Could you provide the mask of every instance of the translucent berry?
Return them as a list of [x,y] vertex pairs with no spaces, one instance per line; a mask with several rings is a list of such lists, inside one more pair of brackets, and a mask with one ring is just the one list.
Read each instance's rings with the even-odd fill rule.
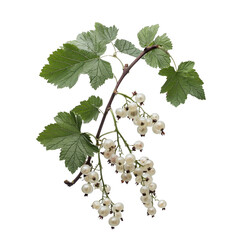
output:
[[110,149],[110,148],[115,146],[114,142],[112,142],[114,141],[110,139],[106,139],[105,141],[104,139],[103,146],[105,149]]
[[152,122],[157,122],[159,119],[159,115],[157,113],[153,113],[151,116]]
[[147,209],[147,213],[152,216],[154,216],[156,214],[156,210],[155,207],[150,207]]
[[153,182],[151,183],[150,183],[148,187],[150,191],[155,191],[157,187],[157,184]]
[[109,221],[109,225],[113,228],[119,225],[120,223],[120,218],[116,217],[117,216],[112,216],[111,218],[110,216],[108,223]]
[[99,178],[99,174],[97,172],[93,171],[94,172],[91,172],[88,174],[89,178],[89,182],[94,183],[98,182]]
[[146,98],[144,94],[140,93],[138,93],[135,97],[136,102],[141,103],[143,103],[144,102]]
[[166,207],[167,206],[167,202],[164,200],[159,200],[158,205],[158,207],[162,208],[162,209]]
[[109,216],[110,210],[108,206],[103,206],[99,208],[98,211],[99,215],[102,217],[106,217],[108,214]]
[[131,154],[127,154],[125,157],[125,160],[127,164],[133,164],[135,161],[136,160],[135,155],[134,155],[130,153]]
[[85,164],[84,165],[83,164],[81,168],[81,172],[83,175],[87,175],[91,170],[91,167],[89,165]]
[[111,204],[111,200],[108,198],[104,198],[103,201],[103,205],[108,206]]
[[129,111],[136,111],[137,109],[137,104],[133,102],[132,102],[128,104]]
[[87,183],[83,185],[82,188],[82,192],[87,195],[88,194],[92,193],[93,189],[92,185],[88,183]]
[[137,132],[142,136],[146,136],[145,135],[147,132],[147,127],[138,126],[140,127],[137,128]]
[[137,149],[135,150],[142,150],[144,146],[144,143],[141,141],[137,141],[134,143],[134,147]]
[[123,203],[119,202],[113,205],[113,212],[120,212],[124,210],[124,206]]
[[124,118],[127,116],[127,111],[125,109],[121,108],[117,108],[116,111],[116,113],[117,117]]
[[94,201],[91,206],[92,208],[97,210],[101,207],[101,203],[98,201]]

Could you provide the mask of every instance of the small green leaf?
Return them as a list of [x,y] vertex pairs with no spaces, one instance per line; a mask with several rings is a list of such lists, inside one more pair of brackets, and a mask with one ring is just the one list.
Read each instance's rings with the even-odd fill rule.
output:
[[157,36],[155,40],[154,39],[154,44],[158,45],[162,47],[166,50],[168,50],[172,49],[172,43],[171,41],[166,34],[166,33],[160,36]]
[[101,98],[93,96],[90,96],[88,100],[82,101],[81,100],[80,105],[76,106],[72,111],[76,114],[81,116],[85,123],[87,123],[94,119],[95,120],[97,120],[98,116],[100,112],[99,109],[102,105],[103,103]]
[[154,39],[155,35],[156,35],[159,28],[159,26],[157,23],[156,25],[148,26],[147,26],[140,30],[140,31],[137,36],[138,36],[140,46],[144,48],[145,47],[149,46],[152,42]]
[[59,88],[68,87],[70,88],[74,86],[78,80],[80,74],[88,74],[90,78],[90,82],[93,88],[95,89],[103,84],[107,78],[113,78],[112,68],[109,62],[104,61],[100,59],[98,55],[88,51],[80,49],[76,46],[68,43],[63,45],[63,47],[52,53],[48,59],[49,64],[45,65],[41,71],[40,76],[48,80],[48,82],[54,84]]
[[145,57],[146,63],[152,67],[157,68],[157,67],[161,68],[165,68],[169,66],[171,61],[170,58],[170,56],[162,49],[154,49],[146,54]]
[[135,47],[132,43],[126,40],[121,39],[117,39],[114,45],[115,45],[115,46],[120,52],[136,57],[141,53],[141,51]]
[[107,27],[100,23],[96,22],[95,25],[96,32],[98,36],[98,38],[107,44],[114,40],[116,37],[118,32],[118,28],[117,30],[116,26]]
[[167,93],[167,101],[174,105],[175,106],[185,103],[188,94],[194,96],[199,99],[203,100],[205,99],[205,95],[203,87],[202,88],[203,83],[198,74],[193,68],[194,66],[194,62],[182,62],[179,66],[177,71],[175,71],[173,67],[169,67],[161,70],[159,74],[163,76],[167,76],[167,80],[161,89],[161,93]]
[[40,133],[37,139],[39,142],[45,146],[47,150],[61,149],[60,156],[60,160],[65,160],[65,166],[73,173],[80,167],[85,163],[87,156],[93,156],[98,150],[97,146],[93,145],[89,135],[85,133],[81,133],[81,124],[82,122],[80,116],[76,116],[73,112],[69,113],[64,112],[60,112],[55,118],[56,123],[46,126],[44,132]]
[[105,83],[105,80],[110,78],[111,80],[113,77],[113,75],[111,65],[110,63],[101,59],[96,59],[92,61],[89,61],[84,67],[84,72],[89,75],[90,79],[90,83],[92,87],[96,90],[97,88]]
[[78,35],[76,40],[70,42],[70,43],[75,45],[80,49],[85,50],[94,54],[98,56],[101,56],[106,50],[106,43],[102,40],[100,40],[96,31],[90,31],[88,32],[84,32]]

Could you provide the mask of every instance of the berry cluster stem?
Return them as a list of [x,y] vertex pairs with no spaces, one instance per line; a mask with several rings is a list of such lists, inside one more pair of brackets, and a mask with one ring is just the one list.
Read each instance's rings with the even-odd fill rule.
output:
[[[110,109],[111,109],[111,105],[117,93],[118,88],[122,81],[129,72],[134,65],[146,54],[151,51],[158,48],[160,46],[158,45],[153,45],[148,47],[147,47],[140,53],[138,57],[135,58],[135,59],[130,65],[126,64],[124,65],[122,74],[118,81],[117,82],[115,87],[110,98],[106,107],[96,135],[96,144],[98,147],[98,140],[101,134],[102,129],[107,115]],[[70,187],[71,186],[75,184],[80,178],[82,174],[81,175],[81,171],[72,182],[65,180],[64,183]],[[90,155],[87,159],[86,164],[91,164],[91,158]]]

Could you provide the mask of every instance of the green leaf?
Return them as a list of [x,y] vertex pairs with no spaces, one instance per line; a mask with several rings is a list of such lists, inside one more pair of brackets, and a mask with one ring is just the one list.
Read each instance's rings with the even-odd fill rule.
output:
[[90,79],[90,83],[91,85],[95,90],[100,86],[104,84],[106,79],[113,78],[113,75],[111,65],[110,63],[99,58],[92,61],[89,61],[84,67],[84,72],[89,75]]
[[141,53],[141,51],[135,47],[132,43],[126,40],[121,39],[117,39],[114,45],[115,45],[115,46],[120,52],[136,57]]
[[64,46],[52,53],[48,59],[49,64],[45,65],[41,71],[40,76],[48,80],[48,82],[54,84],[59,88],[68,87],[70,88],[74,86],[78,80],[80,74],[88,74],[90,78],[90,82],[93,88],[95,89],[100,86],[104,83],[106,79],[113,77],[112,69],[110,63],[107,62],[100,59],[98,55],[88,51],[80,49],[76,46],[68,43],[63,45]]
[[165,50],[161,49],[154,49],[146,54],[145,57],[146,63],[152,67],[157,68],[157,67],[161,68],[165,68],[169,66],[171,61],[170,58],[170,57]]
[[80,49],[85,50],[94,54],[98,56],[101,56],[106,50],[106,44],[104,40],[99,39],[98,35],[96,31],[91,31],[87,32],[84,32],[78,35],[76,40],[70,42],[70,43],[75,45]]
[[172,49],[172,43],[171,41],[166,34],[166,33],[160,36],[157,36],[155,40],[154,39],[154,44],[159,45],[165,49],[165,50],[169,50]]
[[161,93],[167,93],[167,101],[174,105],[175,106],[185,103],[188,94],[194,96],[199,99],[204,100],[205,98],[205,94],[202,86],[203,84],[202,80],[199,77],[198,73],[193,69],[194,65],[194,62],[189,61],[187,62],[182,62],[179,66],[177,71],[175,71],[173,67],[170,67],[160,70],[159,74],[163,76],[167,76],[167,80],[161,89]]
[[116,37],[118,32],[118,28],[117,30],[116,26],[107,27],[100,23],[96,22],[95,25],[96,32],[98,36],[98,38],[107,44],[114,40]]
[[45,146],[47,150],[61,149],[60,154],[60,160],[65,160],[65,166],[73,173],[80,167],[85,163],[87,156],[93,156],[98,150],[97,146],[93,145],[89,135],[86,133],[81,133],[81,129],[82,121],[80,116],[76,116],[73,112],[69,113],[64,112],[60,112],[55,118],[56,123],[46,126],[44,132],[40,133],[37,139],[39,142]]
[[140,31],[137,36],[138,36],[140,46],[144,48],[145,47],[149,46],[152,42],[154,39],[155,35],[156,35],[159,28],[159,26],[157,23],[156,25],[148,26],[147,26],[140,30]]
[[81,116],[85,123],[87,123],[94,119],[95,120],[97,120],[98,116],[100,112],[99,109],[102,105],[103,103],[101,98],[93,96],[90,96],[88,100],[80,102],[80,105],[76,106],[72,111],[76,114]]

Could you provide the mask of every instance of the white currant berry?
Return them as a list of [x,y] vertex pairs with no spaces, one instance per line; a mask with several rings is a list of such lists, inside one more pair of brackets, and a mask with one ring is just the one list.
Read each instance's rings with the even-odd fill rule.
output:
[[144,179],[151,178],[152,178],[150,174],[148,173],[143,173],[142,176]]
[[125,109],[121,108],[117,108],[115,112],[117,116],[118,117],[125,118],[127,115],[127,111]]
[[108,150],[109,149],[112,147],[116,146],[115,145],[113,141],[114,140],[109,139],[105,139],[107,140],[104,140],[103,145],[104,148]]
[[141,176],[143,172],[144,171],[140,168],[136,168],[134,171],[134,175],[137,176]]
[[117,216],[112,216],[111,218],[110,216],[108,223],[109,221],[109,225],[113,228],[119,225],[120,223],[120,218],[116,217]]
[[159,119],[159,115],[157,113],[153,113],[151,116],[151,118],[153,122],[157,122]]
[[140,199],[143,203],[148,203],[152,201],[152,197],[151,199],[150,195],[144,195],[146,196],[141,196]]
[[104,154],[104,158],[109,159],[110,159],[110,158],[113,153],[113,151],[105,150],[103,156]]
[[137,141],[134,143],[134,147],[137,149],[135,150],[142,150],[144,146],[144,143],[141,141]]
[[84,194],[88,194],[92,193],[93,189],[92,185],[88,183],[84,184],[82,187],[82,191]]
[[146,118],[142,117],[140,117],[139,120],[139,126],[143,127],[147,127],[147,122]]
[[140,164],[144,166],[149,159],[147,158],[149,157],[141,157],[140,160]]
[[163,208],[165,208],[167,206],[167,202],[164,200],[159,200],[158,203],[158,207]]
[[108,206],[101,206],[98,210],[99,215],[102,217],[106,217],[108,214],[109,216],[110,210]]
[[142,186],[140,189],[140,191],[142,194],[149,195],[149,188],[146,186]]
[[132,111],[130,112],[135,111],[137,110],[137,104],[133,102],[132,102],[128,104],[129,111]]
[[94,183],[98,182],[99,178],[99,174],[97,172],[93,171],[94,172],[91,172],[88,174],[89,178],[89,182]]
[[137,132],[142,136],[146,136],[144,135],[146,134],[148,130],[147,127],[144,127],[140,126],[137,128]]
[[150,191],[155,191],[157,187],[157,184],[153,182],[151,183],[150,183],[148,187]]
[[146,167],[148,168],[152,168],[154,164],[155,163],[151,160],[147,160],[145,164]]
[[133,172],[135,169],[135,165],[133,164],[125,164],[124,166],[124,170],[128,172]]
[[139,116],[135,116],[133,119],[133,121],[134,125],[135,125],[139,126],[140,122],[140,117]]
[[94,201],[91,206],[92,208],[97,210],[101,207],[101,203],[98,201]]
[[124,165],[116,165],[116,171],[122,173],[124,170]]
[[147,208],[149,208],[153,206],[152,203],[153,202],[146,202],[148,203],[144,203],[144,206]]
[[113,153],[110,157],[109,159],[111,163],[111,164],[115,164],[118,157],[117,155]]
[[122,217],[122,213],[120,212],[114,212],[114,216],[119,218],[120,220]]
[[81,168],[81,172],[83,175],[87,175],[91,170],[91,167],[89,165],[85,164],[84,165],[83,164]]
[[108,198],[104,198],[103,201],[103,205],[108,206],[111,204],[111,200]]
[[150,168],[152,169],[148,170],[148,172],[152,177],[156,172],[155,168]]
[[138,116],[139,113],[137,109],[136,111],[128,111],[128,117],[132,119],[137,116]]
[[127,182],[129,182],[132,178],[132,174],[130,173],[122,173],[121,177],[122,181]]
[[147,209],[147,213],[152,216],[154,216],[156,214],[156,210],[155,207],[150,207]]
[[136,102],[141,103],[143,103],[144,102],[146,98],[144,94],[140,93],[138,93],[135,97]]
[[147,173],[143,173],[142,176],[144,178],[145,184],[146,186],[152,182],[152,176],[151,175]]
[[157,129],[157,126],[156,128],[155,123],[152,127],[152,129],[153,133],[157,134],[161,134],[161,130]]
[[161,121],[157,121],[154,125],[154,126],[156,129],[161,131],[162,130],[165,128],[165,123]]
[[148,128],[149,127],[153,126],[153,122],[151,118],[147,118],[146,120]]
[[90,179],[89,175],[85,175],[84,178],[84,179],[86,182],[90,182]]
[[116,165],[121,166],[123,166],[125,162],[125,159],[122,157],[118,157],[116,160]]
[[141,176],[137,176],[135,179],[135,182],[138,184],[142,182],[142,177]]
[[112,209],[114,213],[115,212],[120,212],[124,210],[124,206],[123,203],[119,202],[115,204],[114,204]]
[[105,186],[105,190],[109,195],[111,188],[110,186],[106,184]]
[[136,160],[135,155],[134,155],[130,153],[131,154],[127,154],[125,157],[125,162],[128,164],[133,164],[135,161]]

